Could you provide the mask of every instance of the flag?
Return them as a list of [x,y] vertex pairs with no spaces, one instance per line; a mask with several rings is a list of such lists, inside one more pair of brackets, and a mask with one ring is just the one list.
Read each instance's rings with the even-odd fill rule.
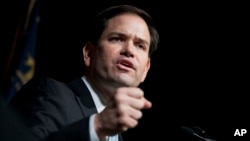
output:
[[24,26],[25,36],[26,36],[24,45],[23,50],[20,56],[20,58],[15,71],[13,75],[11,77],[11,84],[9,92],[7,96],[7,101],[10,101],[11,99],[20,88],[31,79],[33,78],[35,71],[35,55],[37,36],[38,26],[40,18],[40,5],[39,0],[31,0],[29,5],[29,9],[27,11],[26,21]]

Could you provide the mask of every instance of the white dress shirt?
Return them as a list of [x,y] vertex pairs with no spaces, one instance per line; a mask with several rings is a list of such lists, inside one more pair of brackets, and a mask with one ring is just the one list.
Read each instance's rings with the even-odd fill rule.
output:
[[[102,102],[100,98],[97,94],[93,89],[90,84],[87,80],[85,76],[83,76],[82,79],[85,84],[90,92],[92,97],[98,113],[100,113],[105,107],[105,106]],[[90,116],[89,128],[90,134],[90,140],[93,141],[100,141],[95,130],[94,125],[94,118],[96,114],[94,114]],[[113,135],[115,136],[107,136],[106,139],[108,141],[118,141],[118,135]]]

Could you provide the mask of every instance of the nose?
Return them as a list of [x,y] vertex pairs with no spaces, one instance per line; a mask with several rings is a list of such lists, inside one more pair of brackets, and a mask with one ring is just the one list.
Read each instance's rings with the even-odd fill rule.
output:
[[128,43],[124,44],[123,49],[122,47],[121,55],[123,55],[127,57],[134,57],[134,48],[135,50],[133,42],[126,42]]

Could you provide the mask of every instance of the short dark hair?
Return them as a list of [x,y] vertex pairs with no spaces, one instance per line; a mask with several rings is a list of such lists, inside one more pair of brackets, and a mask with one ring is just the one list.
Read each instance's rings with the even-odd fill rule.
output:
[[125,13],[132,13],[137,15],[141,17],[146,23],[149,29],[151,39],[150,44],[149,52],[149,56],[151,56],[153,52],[157,49],[159,40],[159,35],[154,24],[152,17],[145,11],[139,8],[129,5],[120,5],[116,6],[113,6],[106,9],[96,15],[93,20],[91,24],[90,23],[91,28],[88,29],[89,31],[88,39],[86,39],[96,45],[102,33],[106,27],[107,21],[113,17]]

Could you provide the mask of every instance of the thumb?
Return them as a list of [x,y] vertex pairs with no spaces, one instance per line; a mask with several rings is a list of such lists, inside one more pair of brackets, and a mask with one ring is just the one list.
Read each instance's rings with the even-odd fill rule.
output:
[[148,109],[152,107],[152,103],[148,100],[144,98],[143,97],[144,102],[144,106],[143,109]]

